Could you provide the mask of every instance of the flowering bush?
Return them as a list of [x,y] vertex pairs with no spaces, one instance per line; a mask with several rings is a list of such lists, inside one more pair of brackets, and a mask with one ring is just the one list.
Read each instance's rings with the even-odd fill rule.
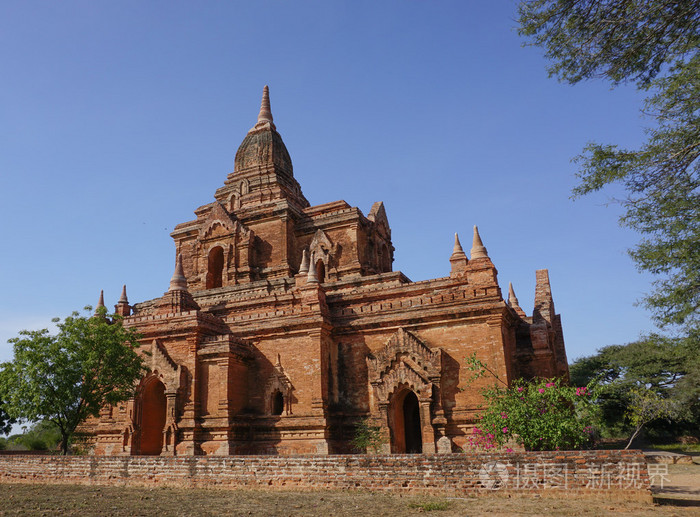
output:
[[479,423],[474,429],[467,441],[472,448],[487,450],[501,447],[509,443],[519,442],[528,450],[551,450],[584,448],[592,442],[593,396],[591,387],[575,387],[563,385],[560,379],[541,379],[529,382],[517,380],[509,387],[494,386],[483,391],[487,405]]

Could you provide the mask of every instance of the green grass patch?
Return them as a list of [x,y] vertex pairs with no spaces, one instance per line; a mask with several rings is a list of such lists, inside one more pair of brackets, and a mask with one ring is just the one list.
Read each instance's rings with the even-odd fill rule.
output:
[[665,451],[683,453],[700,453],[700,444],[689,444],[673,443],[671,444],[659,444],[651,445],[650,447],[657,450],[661,450]]
[[414,509],[419,509],[423,511],[446,511],[449,507],[449,501],[439,500],[432,501],[414,502],[409,504],[409,508]]

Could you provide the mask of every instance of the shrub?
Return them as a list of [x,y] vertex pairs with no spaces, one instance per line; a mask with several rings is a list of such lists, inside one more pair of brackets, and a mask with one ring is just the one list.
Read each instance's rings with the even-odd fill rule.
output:
[[501,448],[512,442],[520,443],[528,450],[544,450],[577,449],[589,446],[592,442],[593,396],[591,387],[573,387],[563,385],[560,379],[540,379],[530,382],[516,379],[510,387],[494,386],[483,391],[487,406],[468,441],[472,448],[484,449]]

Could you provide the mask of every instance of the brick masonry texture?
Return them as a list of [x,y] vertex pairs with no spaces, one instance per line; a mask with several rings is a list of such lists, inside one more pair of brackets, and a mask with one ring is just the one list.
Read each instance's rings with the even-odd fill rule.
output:
[[517,492],[537,494],[558,492],[558,497],[591,496],[615,499],[651,501],[650,484],[646,463],[640,451],[560,451],[554,452],[529,452],[505,454],[479,453],[435,455],[373,455],[181,457],[127,456],[26,456],[0,455],[0,483],[29,483],[164,486],[238,489],[253,488],[306,490],[310,489],[377,490],[418,494],[466,495],[499,492]]
[[513,294],[504,300],[495,267],[475,226],[469,258],[458,241],[445,244],[445,277],[415,282],[393,269],[394,251],[386,208],[378,201],[365,213],[341,200],[310,207],[294,175],[290,156],[274,123],[266,88],[257,124],[247,133],[236,154],[233,168],[211,202],[194,210],[196,219],[177,225],[173,232],[176,268],[168,291],[156,299],[130,305],[125,292],[115,308],[127,326],[141,333],[151,373],[140,380],[133,400],[105,409],[81,429],[92,435],[96,455],[148,455],[341,454],[353,452],[351,441],[357,423],[367,418],[380,428],[386,440],[383,453],[415,453],[458,452],[463,449],[483,403],[481,388],[493,379],[479,379],[471,383],[464,359],[474,354],[505,382],[521,377],[569,377],[560,316],[555,311],[547,270],[538,270],[533,314],[527,317]]

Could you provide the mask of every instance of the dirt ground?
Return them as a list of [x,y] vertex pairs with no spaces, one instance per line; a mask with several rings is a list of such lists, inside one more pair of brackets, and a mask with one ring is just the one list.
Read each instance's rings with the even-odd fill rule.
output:
[[510,516],[517,515],[540,516],[598,516],[605,515],[640,516],[700,516],[700,464],[688,465],[669,465],[663,488],[656,486],[655,495],[663,504],[613,502],[589,498],[515,496],[509,497],[497,494],[462,498],[404,496],[371,492],[318,491],[308,492],[248,490],[243,491],[161,488],[111,487],[64,485],[32,485],[0,484],[0,516],[52,516],[56,515],[75,516],[219,516],[224,515],[247,516],[294,516],[317,517],[351,516],[378,517],[424,515],[428,513],[436,517],[467,516]]
[[318,517],[347,516],[405,516],[430,514],[437,516],[476,516],[480,515],[501,516],[522,515],[541,516],[597,516],[613,514],[627,516],[700,516],[700,508],[634,503],[618,503],[587,499],[548,498],[488,496],[460,499],[440,497],[402,497],[394,495],[363,492],[293,492],[237,491],[159,488],[155,489],[60,485],[0,485],[0,515],[81,516],[215,516],[225,515],[248,516],[295,516]]
[[[668,465],[668,475],[652,477],[652,481],[657,481],[653,484],[652,491],[656,500],[664,504],[684,504],[696,506],[700,515],[700,464],[695,463],[688,465],[684,464],[674,465]],[[661,484],[662,477],[666,477]],[[695,458],[696,463],[700,458]],[[653,468],[650,464],[649,468]]]

